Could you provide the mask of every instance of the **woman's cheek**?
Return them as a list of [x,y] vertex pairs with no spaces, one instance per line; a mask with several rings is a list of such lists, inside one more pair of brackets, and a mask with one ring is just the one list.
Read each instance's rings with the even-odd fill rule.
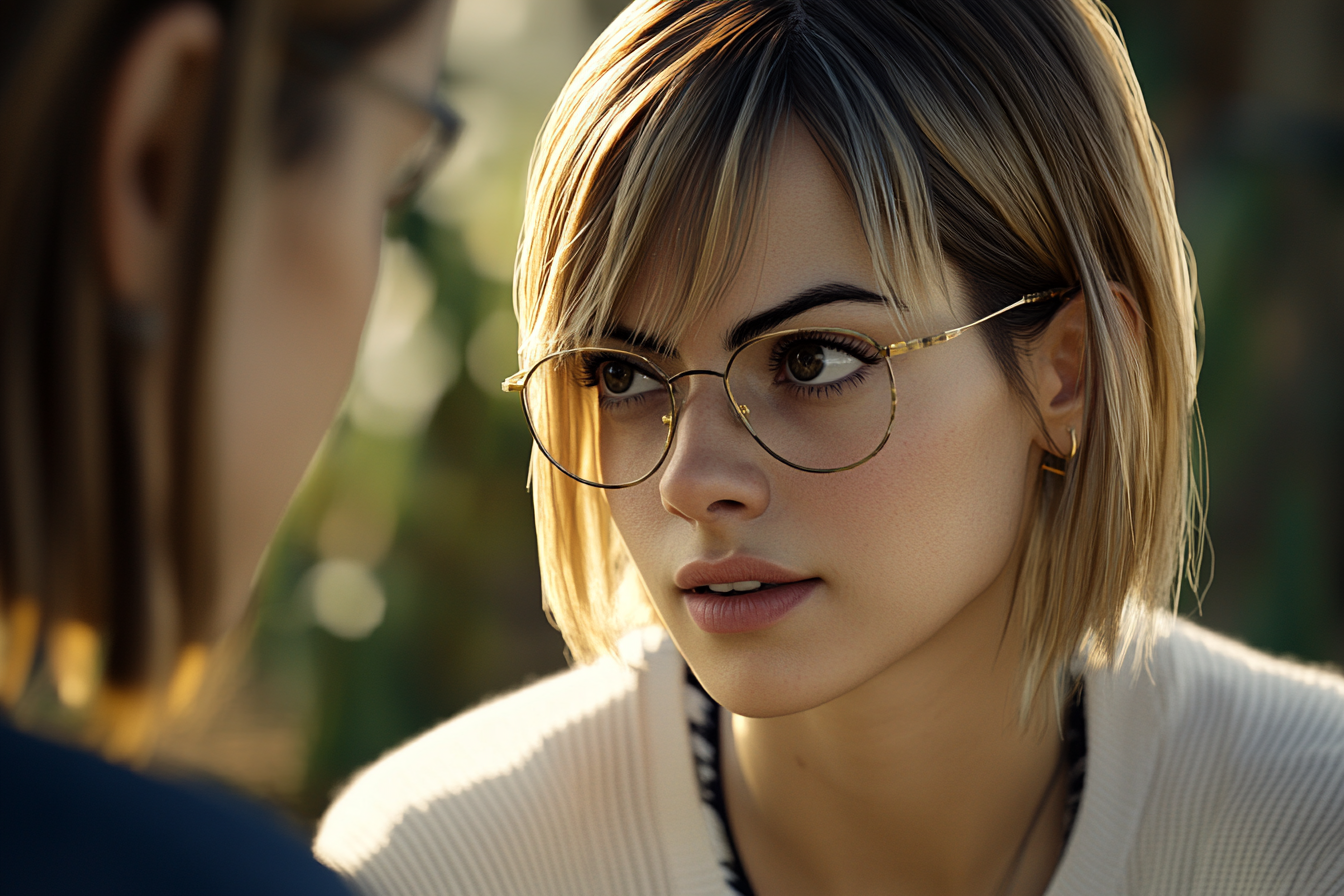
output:
[[668,512],[662,505],[655,479],[633,487],[603,492],[613,521],[650,592],[656,594],[659,588],[665,590],[675,571],[674,545],[676,540],[669,531],[670,527],[687,526],[686,522]]
[[222,588],[241,607],[259,559],[334,416],[350,380],[377,273],[381,206],[339,175],[340,169],[317,168],[283,176],[257,195],[247,214],[218,303],[217,416]]
[[[1016,542],[1024,497],[1022,471],[1029,442],[1021,424],[1022,412],[994,369],[969,364],[960,379],[910,384],[887,447],[869,463],[856,469],[844,497],[857,510],[848,517],[832,517],[829,538],[866,588],[901,581],[911,593],[944,594],[950,600],[970,599],[997,576]],[[825,506],[816,493],[807,502]]]

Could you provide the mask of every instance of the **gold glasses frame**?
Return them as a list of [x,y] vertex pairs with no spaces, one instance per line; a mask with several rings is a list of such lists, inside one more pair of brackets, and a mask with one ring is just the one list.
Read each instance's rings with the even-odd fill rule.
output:
[[[669,376],[653,361],[635,352],[596,346],[585,346],[554,352],[543,357],[527,369],[516,372],[501,383],[502,392],[519,392],[527,422],[535,443],[550,463],[567,476],[583,484],[602,489],[620,489],[640,484],[654,475],[668,456],[677,427],[679,408],[673,383],[681,379],[698,375],[717,376],[723,381],[725,392],[736,417],[760,447],[781,463],[804,472],[821,473],[840,472],[858,467],[879,453],[889,440],[894,422],[897,399],[891,358],[950,341],[979,325],[1019,307],[1053,299],[1071,298],[1081,287],[1073,286],[1032,293],[970,323],[922,338],[884,344],[863,333],[845,328],[819,327],[796,328],[772,331],[755,337],[738,346],[730,356],[724,370],[690,369]],[[885,433],[876,447],[861,459],[843,466],[824,468],[807,467],[788,460],[772,449],[760,436],[750,422],[750,408],[736,399],[732,393],[730,376],[734,362],[749,347],[762,341],[792,335],[798,333],[838,333],[867,342],[886,363],[891,395],[890,413]],[[615,484],[594,482],[571,472],[555,459],[539,436],[527,399],[526,386],[538,369],[554,359],[590,351],[601,351],[608,354],[627,356],[655,375],[667,392],[670,410],[662,419],[667,431],[664,445],[657,461],[646,474],[632,481]]]

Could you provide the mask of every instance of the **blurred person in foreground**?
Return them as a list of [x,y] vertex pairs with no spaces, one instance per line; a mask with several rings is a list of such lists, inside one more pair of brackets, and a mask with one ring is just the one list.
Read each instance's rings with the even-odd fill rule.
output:
[[[243,615],[255,567],[345,390],[376,277],[385,208],[413,191],[456,136],[457,118],[436,98],[449,0],[230,0],[192,2],[10,0],[0,10],[0,571],[3,631],[0,696],[12,708],[38,667],[67,705],[87,707],[91,738],[112,758],[143,758],[164,713],[190,702],[212,644]],[[47,742],[0,723],[0,892],[337,893],[344,887],[265,813],[234,798],[152,780],[87,753]]]
[[636,0],[600,37],[559,96],[533,155],[515,288],[522,366],[503,386],[520,395],[536,441],[531,477],[547,605],[581,666],[464,714],[384,758],[357,778],[323,819],[315,850],[369,893],[574,894],[945,894],[949,896],[1243,896],[1344,893],[1344,678],[1264,656],[1174,615],[1183,569],[1195,580],[1204,536],[1195,405],[1200,316],[1193,266],[1177,220],[1171,173],[1115,22],[1096,0]]

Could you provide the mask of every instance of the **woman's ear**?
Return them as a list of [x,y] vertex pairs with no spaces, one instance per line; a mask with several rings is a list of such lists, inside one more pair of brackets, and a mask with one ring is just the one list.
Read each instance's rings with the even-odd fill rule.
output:
[[133,37],[115,69],[104,112],[97,162],[100,242],[110,289],[117,300],[148,304],[158,303],[172,287],[173,259],[192,184],[223,28],[218,14],[205,3],[189,2],[171,5],[153,17]]
[[[1080,440],[1085,399],[1084,395],[1088,317],[1086,301],[1081,291],[1060,308],[1033,347],[1031,355],[1037,406],[1045,426],[1043,449],[1057,456],[1069,457],[1074,444],[1069,429]],[[1125,313],[1126,322],[1137,331],[1141,326],[1141,318],[1133,294],[1121,283],[1109,281],[1111,292]]]
[[1039,414],[1045,428],[1043,450],[1050,454],[1068,457],[1073,443],[1070,428],[1076,433],[1081,427],[1084,400],[1083,391],[1086,346],[1087,308],[1085,299],[1080,292],[1064,304],[1056,313],[1033,347],[1032,354],[1035,392]]

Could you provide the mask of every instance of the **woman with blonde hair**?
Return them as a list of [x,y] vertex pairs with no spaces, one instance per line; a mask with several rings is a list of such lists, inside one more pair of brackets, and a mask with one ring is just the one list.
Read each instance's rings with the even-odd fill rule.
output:
[[43,698],[88,721],[88,740],[111,759],[144,760],[161,718],[191,702],[213,644],[243,616],[255,567],[344,392],[373,289],[386,207],[411,191],[452,141],[458,121],[436,97],[449,0],[5,0],[0,12],[0,550],[0,893],[319,894],[345,890],[284,827],[243,801],[165,783],[10,727]]
[[1203,542],[1200,478],[1191,471],[1200,316],[1192,262],[1176,219],[1170,171],[1113,19],[1096,0],[639,0],[600,37],[560,95],[534,152],[516,282],[522,367],[503,387],[519,393],[537,443],[531,473],[547,607],[580,666],[451,720],[362,773],[326,816],[317,854],[370,893],[559,893],[1326,894],[1344,889],[1344,680],[1270,659],[1174,617],[1182,568],[1197,578]]

